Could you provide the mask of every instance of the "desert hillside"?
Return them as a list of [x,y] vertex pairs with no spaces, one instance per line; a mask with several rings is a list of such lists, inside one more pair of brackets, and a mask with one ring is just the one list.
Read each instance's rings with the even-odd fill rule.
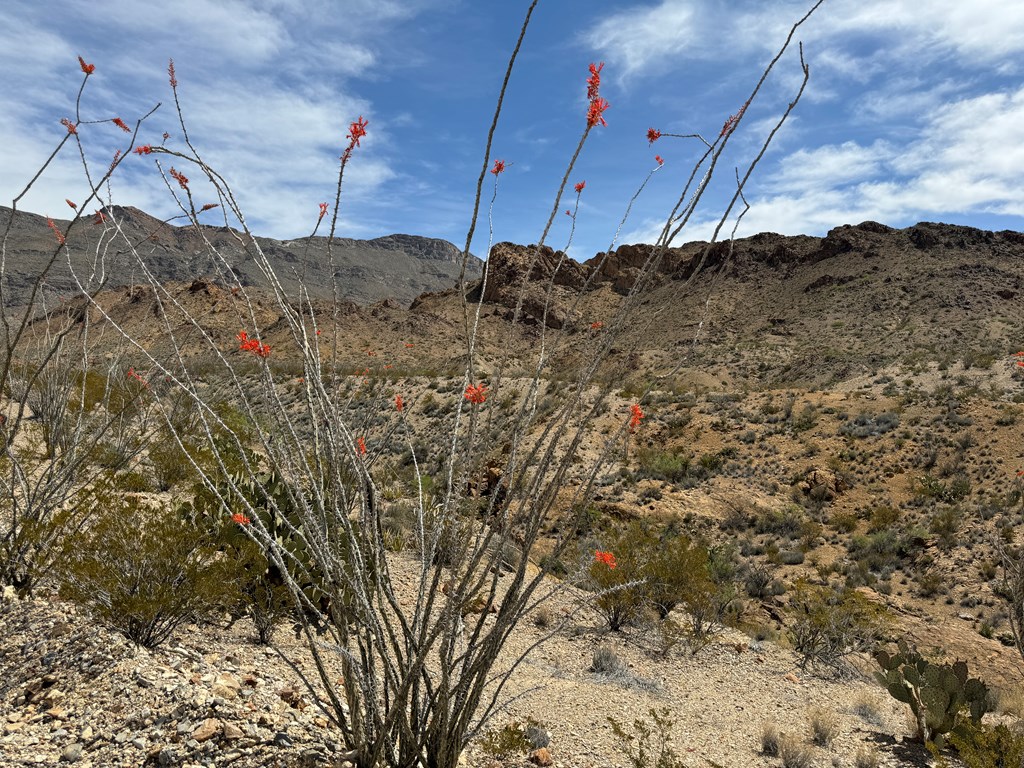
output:
[[[69,403],[87,413],[126,413],[118,445],[104,432],[87,462],[101,491],[82,492],[132,521],[198,511],[207,491],[192,466],[228,476],[239,469],[210,459],[201,426],[210,423],[211,452],[221,451],[226,434],[244,435],[263,489],[241,518],[264,506],[284,518],[300,493],[262,464],[293,440],[297,477],[316,461],[326,425],[350,424],[356,460],[344,480],[367,467],[396,606],[414,603],[424,540],[416,505],[453,495],[470,531],[500,531],[492,597],[465,611],[465,627],[495,627],[503,592],[536,575],[554,596],[526,611],[497,664],[513,667],[500,710],[462,756],[465,765],[650,766],[896,766],[933,764],[900,703],[875,681],[873,651],[906,639],[937,666],[961,660],[988,685],[984,724],[1020,724],[1024,665],[1015,640],[1000,548],[1017,546],[1024,515],[1024,366],[1024,235],[932,223],[897,230],[872,222],[834,228],[825,237],[762,235],[722,244],[690,243],[663,251],[629,244],[580,264],[551,249],[500,242],[458,288],[459,253],[451,244],[403,235],[334,245],[340,301],[325,290],[303,296],[298,284],[330,287],[323,240],[257,241],[280,271],[283,297],[266,290],[230,231],[171,228],[131,209],[119,209],[124,235],[159,271],[152,277],[110,282],[91,299],[75,295],[63,272],[46,281],[51,296],[68,294],[27,323],[3,400],[12,424],[20,392],[42,388],[29,375],[58,328],[78,343],[68,359]],[[104,578],[64,553],[31,590],[7,589],[0,611],[0,744],[13,765],[351,765],[307,647],[283,612],[265,647],[250,615],[230,621],[227,607],[186,615],[162,643],[141,650],[117,632],[120,622],[75,584]],[[633,594],[626,574],[683,540],[703,557],[685,574],[707,589],[658,611],[642,596],[620,616],[597,598]],[[12,454],[34,457],[41,478],[56,456],[42,393],[28,397]],[[13,297],[53,243],[45,223],[25,216],[9,245]],[[807,648],[807,621],[855,608],[872,622],[870,637],[848,634],[832,656]],[[659,712],[677,762],[637,762],[629,756],[647,727],[657,739]],[[498,519],[541,499],[548,505],[532,531]],[[472,434],[472,460],[450,466],[442,445]],[[108,243],[112,260],[122,250],[82,225],[76,256]],[[227,253],[231,274],[202,259],[206,242]],[[549,457],[517,469],[518,453],[550,444]],[[195,416],[182,393],[201,397],[217,419]],[[73,549],[92,524],[54,536]],[[547,472],[558,479],[532,494],[530,482]],[[771,754],[771,733],[786,736],[782,755]],[[148,429],[159,438],[127,450]],[[610,717],[634,738],[617,736]]]

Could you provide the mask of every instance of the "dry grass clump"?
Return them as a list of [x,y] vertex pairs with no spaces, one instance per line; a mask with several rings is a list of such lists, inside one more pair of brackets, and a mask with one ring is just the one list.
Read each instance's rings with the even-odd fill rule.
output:
[[1024,719],[1024,690],[1016,688],[1007,688],[998,690],[998,703],[997,710],[1000,714],[1011,715],[1020,719]]
[[781,759],[783,768],[811,768],[814,764],[814,752],[811,746],[790,735],[785,735],[780,738],[778,755]]
[[613,675],[619,673],[623,670],[624,666],[622,662],[614,650],[607,646],[600,646],[593,652],[591,668],[591,672],[607,675]]
[[773,724],[766,723],[762,726],[761,739],[761,751],[763,755],[775,757],[779,755],[780,743],[781,737],[777,729]]
[[815,708],[808,714],[808,721],[810,725],[812,742],[816,745],[825,748],[829,748],[840,732],[840,725],[837,716],[832,712],[819,708]]
[[854,760],[854,764],[855,768],[879,768],[880,762],[880,757],[878,751],[875,747],[861,747],[856,754]]
[[851,709],[852,713],[859,717],[865,722],[874,725],[881,725],[882,721],[880,706],[876,697],[866,692],[862,692],[855,700]]
[[535,626],[541,629],[549,629],[555,622],[555,615],[550,606],[542,605],[535,610],[532,618]]

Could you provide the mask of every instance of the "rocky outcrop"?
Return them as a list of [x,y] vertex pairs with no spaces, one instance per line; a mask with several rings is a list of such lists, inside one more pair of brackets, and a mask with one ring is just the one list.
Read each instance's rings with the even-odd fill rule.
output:
[[541,323],[551,328],[560,329],[571,320],[570,301],[586,284],[587,268],[567,257],[564,252],[556,251],[546,246],[522,246],[502,241],[493,247],[487,263],[483,285],[483,301],[507,307],[509,320],[514,317],[518,307],[519,321],[527,323]]

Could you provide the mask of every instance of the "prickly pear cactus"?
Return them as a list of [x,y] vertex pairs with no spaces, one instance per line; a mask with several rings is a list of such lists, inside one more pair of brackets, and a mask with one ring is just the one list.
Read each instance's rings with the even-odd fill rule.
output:
[[875,675],[880,684],[898,701],[908,704],[917,722],[917,737],[926,742],[933,742],[941,746],[945,735],[955,727],[962,712],[967,709],[973,722],[978,722],[987,710],[988,688],[981,680],[968,677],[968,668],[966,662],[958,661],[953,664],[936,664],[925,659],[915,648],[900,640],[897,653],[893,654],[883,651],[876,652],[875,659],[881,670]]

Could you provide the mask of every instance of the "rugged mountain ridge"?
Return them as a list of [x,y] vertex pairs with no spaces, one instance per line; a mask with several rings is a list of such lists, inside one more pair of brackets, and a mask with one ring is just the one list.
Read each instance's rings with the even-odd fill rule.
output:
[[[227,282],[226,265],[243,286],[263,284],[263,276],[243,235],[225,226],[174,226],[133,207],[112,206],[104,211],[111,221],[118,221],[123,235],[95,223],[90,215],[77,220],[68,234],[71,269],[65,256],[57,260],[47,282],[48,293],[55,296],[77,292],[72,269],[84,280],[92,274],[99,254],[111,288],[141,281],[144,277],[130,249],[137,249],[159,282],[182,282],[209,275]],[[447,289],[457,281],[461,268],[461,251],[449,241],[411,235],[395,234],[371,240],[335,238],[330,256],[326,237],[301,238],[285,241],[259,237],[254,238],[273,265],[286,291],[296,293],[301,281],[314,298],[333,298],[335,280],[340,298],[366,305],[389,298],[405,306],[423,292]],[[12,222],[12,209],[0,207],[0,232],[7,231],[7,279],[4,302],[8,310],[25,304],[32,281],[53,254],[54,238],[45,217],[19,211]],[[472,255],[466,272],[471,280],[480,273],[482,262]],[[206,240],[222,255],[223,262],[212,256]],[[65,232],[68,220],[57,220],[55,224]]]
[[[612,354],[638,373],[680,371],[682,386],[827,386],[879,370],[896,361],[985,364],[1024,348],[1024,234],[926,222],[902,229],[868,222],[836,227],[822,237],[761,234],[727,243],[692,242],[666,250],[655,273],[643,286]],[[453,286],[457,276],[457,248],[447,242],[394,234],[376,241],[336,241],[335,254],[356,246],[362,259],[335,266],[344,302],[330,311],[322,304],[318,317],[337,316],[344,339],[338,358],[357,366],[366,360],[366,349],[398,349],[405,363],[448,370],[461,350],[462,298]],[[499,243],[492,248],[484,280],[469,284],[467,297],[484,301],[477,349],[496,362],[517,343],[529,350],[543,326],[569,334],[571,342],[560,347],[558,365],[570,366],[588,351],[586,338],[621,307],[653,249],[649,244],[625,245],[580,264],[547,247]],[[233,259],[231,267],[244,285],[266,285],[252,259],[226,227],[182,228],[165,225],[134,209],[116,209],[124,231],[139,234],[138,250],[197,316],[216,311],[211,330],[227,344],[248,321],[233,303],[225,275],[218,275],[202,237]],[[331,276],[318,239],[287,241],[259,240],[277,267],[280,280],[291,297],[298,297],[300,280],[310,287],[314,299],[331,297]],[[22,271],[8,274],[4,308],[10,309],[17,279],[53,253],[53,234],[39,216],[23,227],[20,218],[8,243],[8,260]],[[123,321],[142,330],[159,307],[137,292],[141,276],[126,264],[117,276],[126,287],[107,291],[104,301]],[[106,242],[88,219],[79,222],[69,236],[82,271],[92,268],[87,256]],[[271,298],[256,298],[267,314],[259,321],[263,334],[276,346],[288,342]],[[51,291],[73,289],[66,267],[49,282]],[[435,274],[437,288],[422,289],[422,275]],[[343,291],[360,284],[364,291],[351,302]],[[115,241],[107,250],[109,271],[119,246]]]

